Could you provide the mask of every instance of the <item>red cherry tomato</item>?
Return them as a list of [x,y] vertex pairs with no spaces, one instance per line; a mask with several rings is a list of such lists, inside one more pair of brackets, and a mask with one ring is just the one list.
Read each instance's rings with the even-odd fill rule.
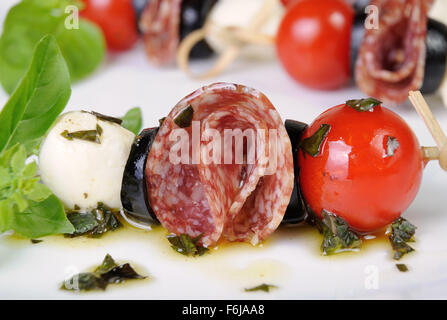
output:
[[350,77],[350,47],[351,31],[354,15],[353,9],[343,0],[302,0],[291,3],[279,27],[276,39],[276,47],[279,58],[286,71],[296,80],[302,84],[312,88],[321,89],[334,89],[343,85]]
[[[346,105],[340,105],[323,112],[306,130],[302,139],[307,138],[315,133],[322,124],[330,125],[329,131],[321,146],[320,153],[313,157],[301,150],[297,153],[300,169],[300,183],[304,197],[312,210],[320,216],[323,209],[333,213],[345,219],[353,229],[364,232],[371,232],[386,226],[401,215],[413,201],[420,186],[424,164],[419,144],[414,134],[402,118],[388,109],[377,105],[372,111],[360,112]],[[397,139],[397,148],[394,140],[394,154],[389,153],[387,148],[391,139]]]
[[138,38],[138,34],[136,16],[132,6],[132,0],[83,0],[85,6],[81,13],[82,16],[95,23],[101,28],[105,36],[108,48],[112,50],[126,50],[131,48],[136,42]]
[[297,0],[281,0],[281,3],[286,7],[292,2]]

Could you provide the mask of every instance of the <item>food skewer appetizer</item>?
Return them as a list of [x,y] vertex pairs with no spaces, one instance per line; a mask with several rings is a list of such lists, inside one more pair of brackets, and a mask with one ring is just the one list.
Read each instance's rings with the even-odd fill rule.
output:
[[[310,125],[287,119],[284,125],[270,101],[259,91],[240,85],[225,83],[216,83],[199,89],[182,99],[160,123],[160,127],[143,130],[136,138],[109,118],[96,114],[76,112],[63,115],[51,130],[42,145],[39,158],[43,181],[70,209],[93,210],[98,202],[116,209],[119,203],[127,220],[138,225],[160,223],[172,234],[196,239],[196,244],[205,247],[214,246],[221,242],[244,241],[255,245],[263,241],[282,224],[298,224],[308,218],[322,227],[332,219],[349,231],[349,241],[343,244],[341,249],[356,248],[359,244],[361,235],[375,232],[398,220],[414,199],[420,186],[423,168],[429,160],[438,159],[442,167],[446,168],[445,136],[419,93],[411,93],[411,100],[434,134],[438,147],[421,148],[413,132],[398,115],[382,106],[380,101],[372,98],[347,101],[324,112]],[[59,163],[68,163],[73,170],[53,170]],[[334,247],[325,247],[325,253],[334,252],[341,248],[338,242]],[[67,196],[64,186],[68,182],[76,186]],[[105,158],[96,154],[99,149],[109,148]],[[107,188],[96,191],[102,185],[115,185],[113,193]],[[107,141],[123,141],[112,150]],[[341,237],[334,231],[329,231],[331,237]],[[92,135],[85,139],[85,133],[95,131]],[[238,151],[243,152],[238,160]],[[263,135],[258,141],[260,131]]]
[[[426,16],[433,1],[388,0],[358,1],[353,9],[343,0],[302,0],[289,3],[282,19],[278,21],[279,25],[276,37],[258,30],[269,17],[276,1],[266,1],[252,19],[261,23],[253,29],[243,26],[230,26],[222,27],[220,33],[225,49],[219,49],[220,55],[215,64],[210,70],[202,74],[195,74],[190,71],[188,55],[195,43],[215,33],[212,21],[190,34],[180,45],[177,55],[177,61],[180,68],[191,77],[202,79],[215,76],[224,70],[237,56],[244,47],[252,43],[264,46],[258,48],[258,52],[266,52],[265,48],[275,44],[278,57],[286,71],[298,82],[308,87],[320,89],[335,89],[344,85],[353,75],[357,85],[366,95],[374,97],[391,105],[403,102],[407,97],[409,91],[421,89],[423,93],[432,93],[443,88],[446,71],[447,51],[447,27],[442,23]],[[338,16],[338,21],[331,20],[331,16]]]

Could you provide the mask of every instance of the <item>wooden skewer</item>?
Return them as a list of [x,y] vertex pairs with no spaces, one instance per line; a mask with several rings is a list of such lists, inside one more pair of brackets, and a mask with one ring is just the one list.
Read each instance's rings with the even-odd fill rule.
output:
[[447,171],[447,138],[446,136],[422,95],[420,91],[409,91],[409,98],[412,104],[418,113],[424,121],[435,141],[438,147],[423,147],[422,150],[424,158],[428,160],[438,160],[440,165],[443,170]]
[[177,64],[186,74],[195,79],[204,79],[216,76],[222,72],[239,55],[241,47],[247,44],[272,44],[274,41],[273,37],[257,33],[257,32],[264,24],[277,4],[277,0],[266,0],[261,8],[253,17],[246,28],[223,28],[220,32],[228,39],[230,39],[230,44],[218,58],[216,62],[211,69],[204,73],[200,74],[196,74],[192,73],[189,67],[189,54],[192,49],[199,41],[203,40],[214,26],[210,23],[206,23],[204,27],[193,32],[184,39],[180,44],[177,53]]

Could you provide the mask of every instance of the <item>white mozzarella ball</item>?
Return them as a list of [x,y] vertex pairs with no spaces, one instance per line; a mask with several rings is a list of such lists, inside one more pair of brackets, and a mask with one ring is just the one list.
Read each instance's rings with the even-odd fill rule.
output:
[[[220,31],[224,28],[229,27],[239,27],[243,28],[247,27],[251,19],[261,8],[264,4],[265,0],[220,0],[215,5],[209,15],[207,23],[210,25],[210,33],[206,35],[206,40],[213,49],[217,52],[222,52],[228,47],[229,43],[224,34]],[[276,2],[266,22],[258,32],[266,35],[275,36],[285,10],[279,0]],[[242,57],[253,59],[269,59],[275,57],[275,51],[274,46],[260,45],[247,45],[242,48],[241,53]]]
[[[89,210],[97,207],[97,202],[102,202],[112,208],[122,208],[120,194],[124,170],[135,135],[131,132],[116,123],[101,120],[89,113],[80,111],[66,113],[59,118],[46,137],[41,146],[39,154],[39,167],[42,180],[47,187],[70,209],[78,206],[83,210]],[[63,131],[74,132],[96,129],[98,124],[102,130],[99,143],[76,139],[69,140],[62,135]]]

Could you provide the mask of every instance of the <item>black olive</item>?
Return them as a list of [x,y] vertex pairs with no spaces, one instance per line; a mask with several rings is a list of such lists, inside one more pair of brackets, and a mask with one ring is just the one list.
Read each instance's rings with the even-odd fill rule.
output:
[[158,223],[158,220],[149,202],[149,199],[147,193],[147,187],[145,175],[145,170],[147,158],[158,131],[158,127],[143,130],[136,138],[132,146],[130,154],[125,169],[122,182],[121,199],[124,210],[129,217],[138,222],[147,223]]
[[371,0],[355,0],[353,4],[352,5],[354,9],[356,12],[360,11],[364,11],[364,8],[369,5],[370,1]]
[[[216,4],[217,0],[183,0],[181,6],[180,31],[180,41],[182,40],[192,32],[198,29],[202,28],[212,8]],[[214,52],[205,40],[202,40],[195,45],[192,49],[190,53],[190,58],[206,58],[211,56]]]
[[149,1],[150,0],[132,0],[132,4],[136,17],[137,27],[140,34],[141,34],[141,30],[139,26],[139,23],[141,16]]
[[422,93],[426,94],[435,92],[441,85],[446,72],[447,50],[447,26],[442,23],[430,18],[429,17],[428,23],[426,43],[427,43],[426,50],[426,59],[423,84],[421,88]]
[[354,18],[351,34],[350,58],[351,72],[353,79],[354,77],[355,66],[358,55],[359,48],[362,43],[365,31],[364,21],[365,21],[367,15],[364,12],[364,10],[356,10]]
[[[446,73],[447,49],[447,26],[440,22],[430,18],[429,17],[427,27],[426,52],[424,78],[421,89],[422,93],[426,94],[435,92],[441,85]],[[365,30],[364,23],[367,16],[360,4],[363,1],[358,1],[359,3],[356,11],[351,34],[351,73],[354,78],[355,65],[358,55],[359,48],[362,42]]]
[[298,158],[297,158],[299,146],[300,141],[305,129],[307,128],[307,124],[292,120],[285,120],[285,127],[291,141],[293,157],[295,179],[294,180],[294,186],[290,201],[283,219],[282,222],[283,225],[295,225],[299,224],[304,221],[307,217],[306,205],[303,199],[301,190],[299,184],[299,173]]

